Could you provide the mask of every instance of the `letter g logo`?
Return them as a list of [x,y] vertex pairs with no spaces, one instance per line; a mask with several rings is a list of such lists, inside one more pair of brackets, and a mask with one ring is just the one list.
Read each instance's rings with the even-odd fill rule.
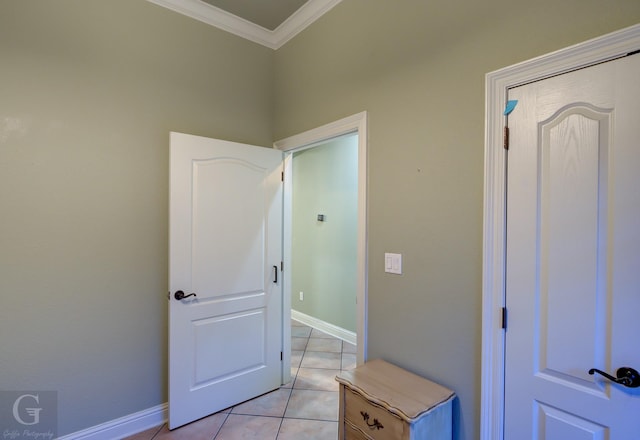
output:
[[27,422],[22,419],[20,415],[20,405],[23,399],[28,398],[32,398],[36,404],[39,404],[39,397],[40,396],[36,395],[25,394],[18,397],[14,403],[13,408],[13,415],[16,421],[23,425],[34,425],[39,423],[39,415],[43,408],[24,408],[28,416],[32,418],[32,422]]

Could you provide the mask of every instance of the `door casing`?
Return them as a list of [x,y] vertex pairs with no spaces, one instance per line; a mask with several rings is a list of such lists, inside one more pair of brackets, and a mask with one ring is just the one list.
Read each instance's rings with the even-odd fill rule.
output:
[[502,325],[502,309],[505,305],[505,274],[506,260],[505,256],[506,230],[506,153],[503,147],[503,131],[508,119],[503,114],[509,89],[564,73],[622,57],[640,49],[640,24],[616,32],[487,74],[485,82],[486,101],[485,110],[485,169],[484,192],[483,270],[481,377],[481,440],[504,439],[504,388],[505,340]]
[[[358,197],[357,220],[358,235],[357,240],[357,290],[356,294],[357,302],[357,364],[360,365],[366,361],[367,345],[367,195],[367,112],[362,112],[322,126],[275,142],[273,147],[285,152],[284,167],[284,253],[284,270],[283,275],[284,285],[283,318],[285,323],[290,321],[291,313],[291,272],[285,269],[291,267],[291,256],[292,242],[291,237],[292,225],[291,195],[292,191],[292,153],[327,141],[339,136],[351,133],[358,133]],[[290,342],[291,338],[289,326],[284,325],[283,342],[285,365],[290,364]],[[284,383],[291,379],[285,377]]]

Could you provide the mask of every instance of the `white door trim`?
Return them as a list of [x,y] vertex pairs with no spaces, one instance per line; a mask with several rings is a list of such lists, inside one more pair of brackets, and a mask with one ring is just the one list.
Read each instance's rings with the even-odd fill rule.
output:
[[501,309],[504,305],[505,279],[505,245],[506,211],[505,200],[506,178],[506,155],[503,146],[503,129],[507,120],[503,114],[509,89],[518,86],[621,57],[640,49],[640,24],[564,49],[487,74],[485,84],[485,158],[483,250],[483,284],[481,384],[481,440],[503,440],[504,392],[504,360],[505,347],[504,332],[501,327]]
[[[358,249],[357,258],[357,362],[359,366],[366,361],[367,348],[367,201],[367,112],[362,112],[322,126],[275,142],[273,147],[287,153],[291,153],[348,133],[358,133],[358,195],[357,224],[358,230],[357,245]],[[285,270],[283,274],[284,280],[284,316],[285,323],[290,316],[291,302],[290,289],[291,283],[290,272],[286,270],[291,260],[291,203],[290,199],[291,191],[291,154],[287,154],[285,158],[284,217],[284,252]],[[290,334],[283,334],[285,344],[290,344]],[[284,356],[290,356],[290,350],[285,346]],[[290,332],[285,324],[285,331]]]

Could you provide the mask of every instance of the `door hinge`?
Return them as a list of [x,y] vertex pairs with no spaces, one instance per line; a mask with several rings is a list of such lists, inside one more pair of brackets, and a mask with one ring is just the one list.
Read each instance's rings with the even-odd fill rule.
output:
[[282,171],[281,174],[281,181],[284,182],[284,171]]
[[508,150],[509,148],[509,130],[508,126],[505,126],[504,129],[504,141],[503,146],[505,150]]
[[280,359],[282,362],[283,358],[283,353],[281,350],[280,355]]
[[281,260],[281,264],[280,269],[282,273],[284,270],[283,260],[282,262]]
[[507,311],[506,307],[502,307],[501,310],[501,328],[506,330],[507,326]]

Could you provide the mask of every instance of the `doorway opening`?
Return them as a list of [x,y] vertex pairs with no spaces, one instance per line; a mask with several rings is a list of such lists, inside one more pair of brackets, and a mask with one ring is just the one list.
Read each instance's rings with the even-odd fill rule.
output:
[[[366,356],[366,203],[367,162],[366,111],[329,124],[276,142],[273,146],[285,153],[284,167],[284,261],[283,284],[284,288],[283,315],[283,349],[284,365],[290,365],[291,347],[291,328],[289,324],[292,316],[300,318],[299,309],[292,313],[292,308],[301,308],[305,301],[311,299],[303,290],[293,288],[300,279],[295,273],[294,253],[296,246],[293,235],[295,228],[294,211],[299,208],[294,206],[294,162],[299,161],[306,155],[308,159],[314,154],[322,152],[323,146],[334,150],[331,155],[345,165],[350,161],[348,152],[350,143],[355,142],[355,154],[351,161],[355,167],[355,193],[351,203],[355,203],[354,212],[355,217],[350,234],[355,244],[355,261],[350,267],[354,277],[353,285],[355,289],[355,332],[343,328],[345,321],[333,321],[332,327],[321,329],[340,338],[356,344],[357,348],[356,360],[358,365],[364,363]],[[312,222],[309,226],[317,232],[336,217],[326,211],[313,214]],[[330,283],[335,274],[325,268],[322,271]],[[290,372],[286,368],[283,372],[283,383],[290,381]],[[330,322],[327,318],[323,318],[322,311],[318,322]],[[292,299],[293,295],[298,300],[296,305]],[[299,300],[301,290],[303,301]],[[344,316],[348,316],[349,312],[345,311]],[[302,206],[299,211],[306,210]],[[319,269],[315,268],[316,274]]]
[[293,151],[292,156],[293,189],[292,194],[292,233],[291,290],[292,318],[356,345],[357,217],[357,177],[358,133],[350,133],[324,142],[312,147]]

